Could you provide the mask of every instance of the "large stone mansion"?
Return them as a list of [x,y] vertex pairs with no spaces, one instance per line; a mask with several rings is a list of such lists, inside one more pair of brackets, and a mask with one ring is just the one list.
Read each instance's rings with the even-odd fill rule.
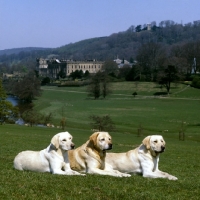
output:
[[85,73],[87,71],[89,71],[89,73],[96,73],[102,69],[103,62],[102,61],[92,60],[81,61],[67,60],[49,59],[51,60],[41,58],[39,59],[37,59],[37,69],[39,73],[40,76],[52,78],[57,78],[57,74],[61,71],[62,71],[68,76],[73,72],[77,70],[81,70]]

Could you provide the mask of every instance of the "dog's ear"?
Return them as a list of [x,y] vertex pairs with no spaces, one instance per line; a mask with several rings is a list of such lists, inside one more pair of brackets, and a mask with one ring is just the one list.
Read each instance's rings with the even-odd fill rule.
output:
[[162,136],[163,144],[166,145],[166,143],[163,137]]
[[144,146],[145,144],[146,149],[150,149],[150,140],[151,136],[147,136],[147,137],[143,139],[142,143],[143,143]]
[[51,143],[56,147],[57,150],[59,147],[59,134],[57,134],[51,139]]
[[95,146],[97,145],[97,138],[99,134],[99,132],[96,132],[92,134],[89,139],[91,143]]

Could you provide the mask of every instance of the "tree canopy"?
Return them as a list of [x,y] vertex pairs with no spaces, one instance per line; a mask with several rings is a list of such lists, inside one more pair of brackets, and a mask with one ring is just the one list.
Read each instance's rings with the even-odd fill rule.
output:
[[169,94],[171,86],[171,84],[173,81],[177,81],[180,77],[180,75],[178,73],[177,68],[176,70],[175,66],[169,65],[170,66],[166,66],[168,67],[161,70],[160,71],[158,74],[157,79],[159,84],[163,86],[167,89],[167,93]]
[[88,86],[88,96],[91,96],[95,98],[96,99],[98,99],[102,94],[103,98],[104,98],[111,93],[112,93],[111,86],[110,88],[110,83],[108,75],[104,72],[100,72],[100,71],[98,72],[94,75],[92,77],[89,85]]
[[90,123],[93,129],[96,129],[100,131],[111,131],[115,130],[115,126],[114,123],[109,115],[101,116],[91,115],[89,118],[93,121]]
[[39,78],[37,78],[35,73],[33,72],[35,71],[31,71],[21,80],[20,81],[15,83],[14,87],[12,89],[12,93],[18,97],[19,99],[23,100],[27,103],[31,103],[36,97],[40,96],[42,91],[40,87],[41,86],[41,82],[40,82]]

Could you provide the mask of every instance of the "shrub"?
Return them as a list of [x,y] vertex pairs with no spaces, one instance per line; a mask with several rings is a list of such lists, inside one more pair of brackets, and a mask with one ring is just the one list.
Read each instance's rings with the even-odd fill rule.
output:
[[192,81],[192,86],[196,88],[200,88],[200,77],[199,76],[195,76]]

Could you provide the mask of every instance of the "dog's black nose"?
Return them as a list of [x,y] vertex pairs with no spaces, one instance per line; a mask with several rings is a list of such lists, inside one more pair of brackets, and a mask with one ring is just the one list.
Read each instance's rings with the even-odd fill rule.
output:
[[75,147],[75,145],[73,144],[71,144],[71,148],[74,149]]
[[161,150],[164,151],[165,150],[165,146],[161,146]]
[[112,149],[112,144],[109,144],[109,149]]

